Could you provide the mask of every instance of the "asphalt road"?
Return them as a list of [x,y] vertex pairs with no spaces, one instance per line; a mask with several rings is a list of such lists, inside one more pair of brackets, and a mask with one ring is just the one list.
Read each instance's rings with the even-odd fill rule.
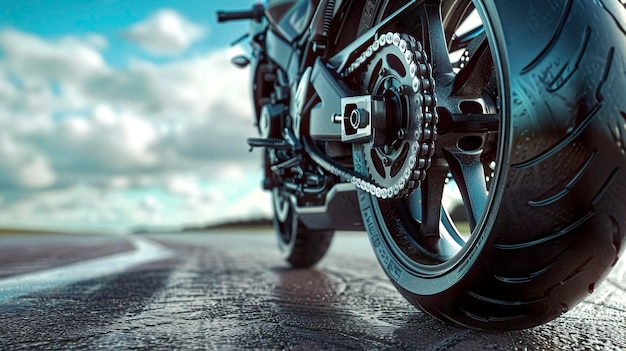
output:
[[626,265],[623,260],[600,287],[581,304],[553,322],[533,329],[502,333],[484,333],[451,327],[410,306],[393,288],[378,265],[364,233],[339,233],[326,257],[317,268],[308,270],[290,270],[280,261],[271,231],[226,231],[120,237],[114,236],[40,235],[0,236],[0,350],[23,349],[218,349],[394,349],[463,350],[626,349]]

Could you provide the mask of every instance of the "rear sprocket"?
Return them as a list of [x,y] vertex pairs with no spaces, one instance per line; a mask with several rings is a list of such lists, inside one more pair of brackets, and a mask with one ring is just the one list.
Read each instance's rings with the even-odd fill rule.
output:
[[390,38],[393,45],[383,45],[370,56],[366,69],[362,74],[361,93],[383,97],[386,104],[386,123],[383,129],[376,130],[377,137],[362,145],[370,180],[384,188],[399,187],[399,195],[405,195],[413,191],[425,177],[433,152],[437,131],[436,127],[437,119],[435,108],[434,81],[430,64],[426,63],[427,58],[420,43],[408,34],[388,34],[378,39],[379,43]]

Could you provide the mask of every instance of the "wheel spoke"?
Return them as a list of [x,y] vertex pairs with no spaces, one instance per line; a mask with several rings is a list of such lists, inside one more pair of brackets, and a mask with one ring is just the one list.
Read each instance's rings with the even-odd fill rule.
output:
[[442,199],[444,186],[448,173],[447,167],[443,166],[433,165],[428,170],[426,178],[421,182],[420,193],[422,202],[421,211],[421,234],[425,237],[439,237],[439,228],[441,216]]
[[452,43],[456,30],[469,16],[474,7],[471,1],[464,4],[460,4],[456,2],[452,1],[447,1],[442,3],[442,13],[446,14],[444,26],[445,30],[446,40],[447,43]]
[[459,71],[454,79],[450,96],[462,98],[479,98],[490,81],[493,70],[493,61],[486,36],[482,33],[472,41],[472,43],[467,48],[471,55],[466,65]]
[[447,43],[445,35],[443,23],[441,17],[441,1],[433,1],[420,5],[422,30],[422,38],[425,50],[429,56],[430,62],[433,67],[433,75],[449,74],[453,72],[449,57]]
[[450,53],[464,48],[467,48],[469,43],[470,43],[475,39],[483,34],[484,34],[484,28],[481,26],[479,26],[461,35],[453,37],[450,46]]
[[467,213],[470,227],[473,230],[476,226],[482,214],[487,198],[487,188],[483,165],[481,161],[482,150],[468,152],[467,151],[446,151],[446,158],[449,164],[450,171],[461,193]]
[[492,133],[499,132],[500,126],[500,114],[450,114],[446,109],[442,109],[438,111],[439,120],[438,127],[438,134],[441,136],[451,133],[461,133],[465,134],[482,133]]

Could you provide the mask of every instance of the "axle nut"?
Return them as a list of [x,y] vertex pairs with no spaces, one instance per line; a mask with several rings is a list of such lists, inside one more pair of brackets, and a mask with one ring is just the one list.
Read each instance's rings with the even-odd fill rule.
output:
[[354,108],[351,113],[349,118],[351,126],[355,129],[363,128],[367,126],[368,124],[368,112],[363,109],[359,108]]

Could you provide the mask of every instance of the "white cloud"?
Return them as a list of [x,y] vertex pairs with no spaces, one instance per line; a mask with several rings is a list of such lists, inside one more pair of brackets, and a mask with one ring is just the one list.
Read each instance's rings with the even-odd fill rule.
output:
[[[73,37],[47,41],[30,34],[11,31],[4,36],[29,37],[25,45],[18,48],[11,45],[1,46],[8,59],[0,61],[0,73],[10,74],[20,81],[40,81],[36,90],[19,88],[0,75],[0,87],[9,92],[6,103],[0,105],[0,117],[8,118],[4,127],[17,134],[16,142],[26,143],[48,154],[53,166],[80,167],[79,162],[92,167],[97,164],[99,172],[107,169],[111,172],[136,171],[149,166],[165,169],[171,167],[192,167],[196,162],[209,163],[213,161],[258,162],[258,155],[248,155],[245,138],[255,133],[249,86],[248,71],[233,68],[228,59],[238,52],[231,49],[162,65],[136,60],[128,69],[111,69],[105,63],[92,67],[90,74],[68,75],[58,82],[58,73],[52,68],[48,71],[44,70],[46,59],[39,61],[29,58],[41,52],[52,52],[47,56],[59,66],[69,67],[75,64],[73,54],[59,55],[54,47],[58,42],[76,43],[77,39]],[[49,84],[55,80],[59,91],[53,93]],[[51,118],[54,113],[63,113],[63,118]],[[94,50],[91,45],[83,44],[84,49]],[[82,71],[90,72],[86,65]],[[28,43],[34,43],[30,49]]]
[[168,56],[180,54],[188,49],[195,41],[203,36],[205,31],[202,27],[189,21],[176,11],[169,9],[161,9],[153,14],[142,22],[136,24],[129,29],[123,32],[124,37],[138,44],[143,49],[151,54]]
[[0,60],[0,190],[10,194],[0,206],[0,223],[14,220],[68,223],[90,222],[113,225],[138,223],[149,224],[201,223],[268,215],[268,204],[260,187],[260,155],[248,153],[245,138],[256,133],[255,129],[248,71],[235,68],[228,62],[241,49],[228,49],[161,64],[135,60],[127,68],[112,67],[104,60],[101,50],[107,47],[106,39],[99,36],[68,36],[52,40],[45,40],[35,35],[14,30],[2,30],[0,34],[0,48],[5,55]]
[[237,209],[231,212],[234,220],[248,219],[249,218],[256,219],[271,218],[273,212],[270,205],[271,201],[270,193],[262,190],[260,186],[247,194],[233,205],[233,209]]
[[166,180],[166,189],[172,193],[184,195],[189,196],[197,196],[200,192],[199,184],[195,178],[191,176],[180,174],[175,174],[169,176]]
[[96,72],[80,84],[85,99],[102,102],[158,117],[197,118],[248,118],[253,114],[248,71],[235,68],[230,62],[231,57],[241,52],[241,49],[229,49],[164,64],[158,64],[146,61],[134,60],[126,70]]
[[242,52],[240,48],[230,48],[164,64],[160,64],[139,60],[132,61],[128,68],[112,68],[105,61],[97,46],[75,36],[69,36],[54,40],[45,40],[35,35],[11,29],[0,30],[0,48],[5,56],[0,62],[0,102],[7,115],[13,116],[16,112],[28,116],[38,113],[57,111],[84,111],[98,105],[113,106],[118,110],[129,110],[155,118],[166,117],[177,120],[193,118],[199,119],[216,118],[228,119],[237,118],[250,118],[252,111],[248,71],[235,68],[230,63],[231,57]]
[[91,115],[67,117],[57,122],[51,132],[37,136],[29,136],[32,142],[44,141],[51,158],[57,162],[68,164],[68,156],[73,157],[73,163],[68,165],[76,170],[81,170],[81,166],[88,165],[98,165],[98,172],[110,172],[117,173],[127,171],[134,171],[155,165],[158,161],[158,155],[151,149],[157,140],[157,133],[151,121],[129,112],[123,112],[117,113],[108,107],[100,106],[95,109]]
[[25,145],[17,142],[13,136],[5,130],[0,136],[0,184],[6,187],[40,188],[52,185],[56,179],[56,175],[45,155],[29,145]]
[[[54,189],[31,192],[15,201],[0,202],[0,224],[35,226],[39,223],[48,226],[68,226],[83,227],[91,225],[112,228],[152,225],[178,226],[183,225],[200,225],[249,219],[268,218],[271,214],[269,203],[269,194],[261,190],[257,185],[260,179],[260,174],[248,174],[240,178],[207,186],[198,186],[207,181],[196,175],[186,175],[179,179],[165,177],[157,180],[151,188],[125,187],[129,184],[127,179],[123,180],[123,187],[112,187],[106,188],[80,183],[61,189]],[[167,188],[184,178],[184,185],[177,192]]]
[[[107,66],[99,50],[106,42],[104,38],[92,35],[85,39],[74,36],[67,36],[58,40],[46,41],[35,35],[12,29],[5,29],[0,32],[0,46],[3,50],[5,57],[3,61],[7,68],[20,76],[22,83],[27,86],[36,87],[51,78],[63,81],[83,78],[94,73],[108,70]],[[94,40],[99,41],[99,45],[93,45]]]
[[36,157],[21,166],[18,170],[19,177],[18,180],[24,187],[31,188],[40,188],[52,185],[55,181],[56,176],[50,165],[48,159],[41,155],[37,155]]
[[124,189],[129,187],[132,183],[132,181],[130,177],[122,175],[115,175],[111,177],[110,178],[107,185],[107,187],[109,187],[115,189]]
[[103,36],[98,34],[92,33],[88,33],[90,34],[85,35],[84,40],[85,43],[91,46],[96,50],[100,50],[104,49],[108,47],[108,43],[107,39]]
[[28,119],[51,112],[86,109],[90,107],[90,101],[85,99],[81,86],[86,79],[96,74],[104,74],[110,70],[100,51],[106,44],[106,38],[93,34],[82,36],[67,36],[47,41],[36,35],[9,28],[0,30],[0,49],[4,55],[0,61],[0,119],[14,119],[23,118]]

